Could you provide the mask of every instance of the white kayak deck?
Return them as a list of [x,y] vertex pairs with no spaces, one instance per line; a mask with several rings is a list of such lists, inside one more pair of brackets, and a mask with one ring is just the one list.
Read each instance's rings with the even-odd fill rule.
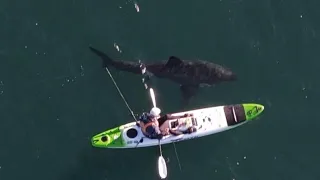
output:
[[[166,144],[174,142],[187,140],[202,137],[208,135],[213,134],[231,129],[243,124],[248,121],[231,126],[228,126],[226,116],[224,110],[224,106],[215,106],[217,107],[212,107],[194,110],[171,114],[174,116],[180,116],[186,113],[193,114],[193,116],[186,118],[194,118],[193,121],[196,122],[195,126],[197,131],[190,134],[172,135],[171,134],[163,137],[160,141],[161,144]],[[112,147],[115,148],[127,148],[146,147],[159,145],[159,139],[152,139],[145,137],[142,132],[140,127],[136,125],[136,122],[131,122],[120,127],[124,145],[121,147]],[[236,119],[235,113],[234,118]]]

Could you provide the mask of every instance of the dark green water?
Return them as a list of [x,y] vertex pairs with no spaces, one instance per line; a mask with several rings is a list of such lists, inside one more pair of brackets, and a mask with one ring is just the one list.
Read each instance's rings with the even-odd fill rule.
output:
[[[134,61],[155,62],[175,55],[185,59],[202,59],[225,65],[238,74],[239,80],[234,83],[224,83],[215,87],[203,88],[188,108],[196,108],[217,105],[250,102],[265,104],[265,114],[258,120],[230,131],[190,141],[181,142],[176,145],[182,167],[180,171],[172,144],[163,146],[164,157],[169,158],[168,169],[168,179],[175,180],[210,180],[214,179],[225,180],[320,180],[318,170],[320,158],[318,105],[319,95],[320,44],[319,39],[320,28],[318,8],[320,4],[319,0],[270,0],[160,1],[137,1],[141,12],[137,12],[132,1],[115,0],[111,1],[101,1],[68,0],[46,1],[37,0],[23,1],[8,0],[0,2],[0,163],[0,180],[30,179],[35,180],[124,180],[132,179],[147,180],[158,179],[156,165],[159,152],[157,147],[152,148],[117,150],[92,148],[89,140],[91,136],[114,126],[132,121],[124,104],[106,71],[102,70],[100,60],[87,49],[90,44],[108,53],[111,57]],[[110,69],[133,111],[139,113],[143,110],[149,110],[151,103],[141,83],[141,77]],[[166,80],[154,79],[158,102],[163,112],[174,112],[179,110],[180,95],[178,85]],[[120,46],[121,53],[114,48],[114,42]]]

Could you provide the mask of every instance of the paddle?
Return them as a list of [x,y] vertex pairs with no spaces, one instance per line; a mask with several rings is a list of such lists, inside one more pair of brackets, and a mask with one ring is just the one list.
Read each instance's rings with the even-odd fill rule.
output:
[[156,105],[155,95],[153,90],[154,89],[150,88],[150,94],[154,108],[157,108]]
[[158,170],[159,176],[162,178],[160,179],[165,179],[167,176],[167,168],[166,163],[162,155],[161,144],[159,139],[160,154],[159,158],[158,159]]
[[[162,155],[162,152],[160,139],[159,138],[159,143],[160,155],[158,159],[158,170],[159,176],[162,178],[160,179],[165,179],[167,176],[167,168],[166,163]],[[154,107],[152,108],[157,108],[156,105],[155,95],[153,90],[154,89],[150,88],[150,94],[153,104]]]

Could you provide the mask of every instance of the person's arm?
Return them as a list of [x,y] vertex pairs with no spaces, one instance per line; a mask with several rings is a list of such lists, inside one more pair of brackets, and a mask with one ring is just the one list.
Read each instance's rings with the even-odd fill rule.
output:
[[165,116],[162,116],[159,118],[157,120],[160,126],[167,120],[168,120],[168,116],[167,115],[163,115]]
[[182,132],[175,130],[170,129],[169,132],[174,135],[176,136],[179,135],[184,134]]
[[186,113],[186,114],[178,116],[170,115],[172,114],[167,114],[165,115],[167,120],[176,119],[185,117],[192,116],[192,114],[190,114]]

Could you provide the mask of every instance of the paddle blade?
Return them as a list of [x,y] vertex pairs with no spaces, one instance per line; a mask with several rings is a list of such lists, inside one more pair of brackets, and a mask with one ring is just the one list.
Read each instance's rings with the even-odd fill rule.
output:
[[158,161],[158,169],[159,175],[161,179],[165,179],[167,176],[167,168],[166,163],[163,157],[164,156],[159,156]]
[[150,88],[150,94],[153,104],[154,107],[156,107],[156,103],[155,96],[154,92],[152,88]]

